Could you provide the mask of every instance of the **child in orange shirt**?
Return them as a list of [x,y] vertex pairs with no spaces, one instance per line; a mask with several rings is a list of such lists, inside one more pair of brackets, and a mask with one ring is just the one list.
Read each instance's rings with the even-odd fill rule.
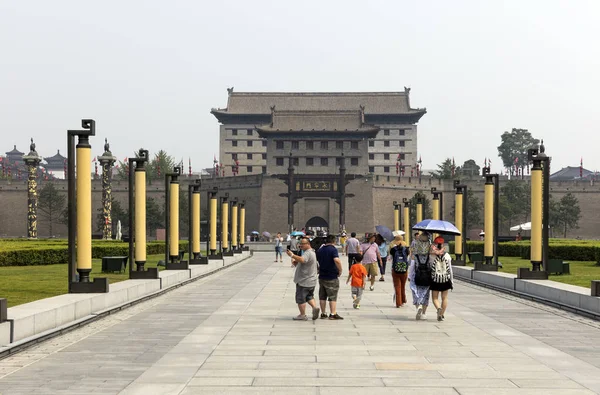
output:
[[351,286],[351,292],[353,300],[353,307],[356,309],[360,309],[360,301],[365,287],[367,275],[367,271],[365,267],[361,264],[362,258],[362,254],[357,254],[355,257],[354,262],[350,269],[348,277],[346,283],[347,285],[352,279]]

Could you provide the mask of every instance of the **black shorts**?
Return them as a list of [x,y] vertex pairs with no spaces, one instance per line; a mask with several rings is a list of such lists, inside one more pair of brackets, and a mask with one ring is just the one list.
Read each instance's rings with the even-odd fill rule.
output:
[[315,287],[304,287],[297,284],[296,285],[296,294],[295,296],[297,305],[298,304],[303,304],[309,301],[314,299],[314,291]]
[[319,279],[319,300],[337,301],[337,297],[339,289],[339,279],[327,280],[323,279]]
[[450,289],[453,289],[453,285],[451,281],[449,281],[442,283],[437,283],[432,281],[430,284],[430,290],[435,291],[446,291]]

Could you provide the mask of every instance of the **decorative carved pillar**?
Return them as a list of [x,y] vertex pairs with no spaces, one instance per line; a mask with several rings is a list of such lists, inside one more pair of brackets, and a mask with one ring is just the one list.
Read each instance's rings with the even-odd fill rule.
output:
[[27,218],[28,232],[28,239],[37,239],[37,209],[38,205],[37,182],[37,169],[42,159],[35,150],[35,145],[32,138],[31,140],[30,151],[23,159],[28,169],[28,214]]
[[102,205],[104,222],[103,223],[103,240],[110,240],[112,237],[112,220],[111,216],[112,206],[112,190],[111,186],[112,174],[112,169],[117,158],[112,155],[107,139],[105,139],[104,152],[98,159],[102,168]]

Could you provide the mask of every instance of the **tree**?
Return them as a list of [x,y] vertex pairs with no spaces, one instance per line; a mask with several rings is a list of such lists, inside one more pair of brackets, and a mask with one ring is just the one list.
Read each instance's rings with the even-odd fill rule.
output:
[[581,212],[578,200],[572,193],[568,193],[560,199],[559,206],[559,219],[558,221],[563,231],[563,237],[566,238],[568,230],[579,228],[578,222],[581,217]]
[[430,201],[423,192],[418,192],[409,200],[410,212],[410,223],[414,225],[416,222],[416,211],[418,198],[421,198],[423,203],[423,219],[432,218],[432,210]]
[[439,179],[450,179],[454,178],[454,174],[458,171],[460,171],[460,166],[458,169],[454,168],[453,160],[450,158],[446,158],[443,162],[437,165],[438,168],[439,169],[433,172],[433,177]]
[[66,196],[58,191],[55,187],[53,183],[45,183],[39,194],[38,205],[38,211],[40,215],[40,220],[47,225],[50,237],[54,236],[53,229],[53,224],[58,224],[65,223],[65,219],[67,218],[66,205]]
[[528,184],[520,180],[513,179],[505,182],[500,189],[499,216],[500,223],[507,223],[510,228],[514,222],[522,223],[527,222],[530,214],[530,188]]
[[531,133],[526,129],[513,128],[511,132],[504,132],[501,136],[502,141],[498,149],[499,156],[502,160],[503,164],[509,171],[512,176],[517,168],[521,169],[521,174],[523,174],[523,170],[528,163],[527,154],[528,149],[536,146],[539,144],[539,140],[532,137]]
[[[119,220],[121,221],[122,229],[122,233],[124,233],[124,229],[129,229],[129,212],[128,207],[125,209],[122,207],[120,202],[112,197],[111,200],[111,214],[112,234],[115,235],[116,233],[116,227]],[[103,208],[101,207],[97,209],[98,213],[96,219],[96,231],[102,231],[104,223]]]
[[[482,224],[482,219],[481,214],[483,205],[481,201],[475,195],[473,191],[470,188],[467,192],[467,227],[480,227]],[[445,216],[447,221],[454,223],[455,215],[455,206],[453,203],[449,216]],[[448,196],[452,196],[453,199],[455,195],[448,194]]]
[[159,228],[165,228],[164,215],[164,211],[154,198],[147,198],[146,203],[146,225],[148,234],[152,234]]
[[187,237],[189,230],[189,211],[188,192],[182,194],[180,190],[179,199],[179,231],[180,237]]
[[[166,153],[164,150],[160,150],[145,164],[146,170],[146,175],[147,179],[150,183],[155,180],[164,180],[164,173],[173,172],[173,169],[176,164],[174,158]],[[115,169],[118,177],[124,179],[128,179],[128,160],[123,162],[119,161]],[[139,152],[134,152],[135,157]]]
[[462,167],[460,167],[460,173],[462,177],[467,177],[471,178],[475,176],[479,176],[481,173],[480,167],[473,159],[469,159],[463,163]]

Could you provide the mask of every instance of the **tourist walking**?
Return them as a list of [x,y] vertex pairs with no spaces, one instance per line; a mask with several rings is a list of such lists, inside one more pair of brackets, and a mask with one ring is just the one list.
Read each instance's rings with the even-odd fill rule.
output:
[[[437,237],[433,243],[432,249],[434,260],[432,267],[432,280],[430,286],[433,302],[437,312],[437,320],[442,322],[445,318],[444,315],[448,305],[448,291],[453,288],[453,275],[450,255],[446,251],[444,247],[444,239],[441,237]],[[440,305],[439,296],[441,293],[441,303]]]
[[388,256],[388,245],[385,240],[381,234],[377,234],[375,242],[378,246],[381,259],[379,264],[380,276],[379,281],[385,281],[384,277],[385,275]]
[[408,247],[402,236],[396,236],[391,244],[390,255],[392,259],[392,268],[391,272],[395,294],[394,300],[397,308],[401,307],[407,303],[406,292],[406,282],[408,277],[408,273],[410,254]]
[[340,237],[340,242],[342,253],[343,254],[345,254],[345,250],[347,238],[347,236],[345,232],[343,232]]
[[375,280],[378,274],[378,266],[381,262],[381,258],[378,246],[375,242],[376,237],[374,233],[369,233],[371,234],[367,234],[366,242],[360,246],[361,251],[363,256],[362,263],[365,267],[370,278],[370,290],[373,291],[374,289]]
[[317,261],[315,253],[311,248],[309,238],[303,237],[298,244],[300,248],[303,252],[302,256],[295,254],[290,250],[285,251],[292,259],[292,265],[296,268],[294,276],[294,281],[296,284],[296,291],[295,298],[298,305],[299,315],[293,318],[295,320],[308,320],[306,313],[306,304],[308,303],[312,308],[312,319],[315,320],[319,317],[320,309],[316,304],[314,297],[314,292],[317,282]]
[[350,236],[352,236],[346,240],[345,252],[348,257],[348,267],[349,271],[354,262],[356,257],[361,254],[360,243],[356,237],[356,233],[352,232]]
[[353,308],[360,309],[360,303],[364,289],[366,284],[367,272],[365,268],[361,263],[362,259],[362,255],[358,255],[350,269],[346,284],[351,280],[351,293],[353,300]]
[[282,258],[283,248],[283,238],[280,232],[278,232],[275,238],[275,255],[276,253],[275,262],[279,261],[278,260],[278,257],[280,262],[283,262]]
[[289,245],[289,250],[291,250],[293,254],[297,255],[301,255],[301,251],[299,248],[299,238],[295,236],[291,236],[290,242]]
[[[321,312],[321,319],[328,318],[332,320],[342,320],[343,318],[337,314],[337,299],[339,288],[339,277],[342,272],[342,265],[335,243],[336,239],[335,235],[327,235],[325,243],[316,253],[319,266],[319,297]],[[330,309],[330,313],[329,318],[326,313],[326,301],[329,301]]]
[[411,256],[414,258],[409,269],[409,278],[413,299],[413,303],[417,309],[416,320],[427,319],[426,315],[426,311],[429,304],[431,276],[431,244],[428,233],[424,232],[419,235],[414,244],[414,248],[411,252]]

